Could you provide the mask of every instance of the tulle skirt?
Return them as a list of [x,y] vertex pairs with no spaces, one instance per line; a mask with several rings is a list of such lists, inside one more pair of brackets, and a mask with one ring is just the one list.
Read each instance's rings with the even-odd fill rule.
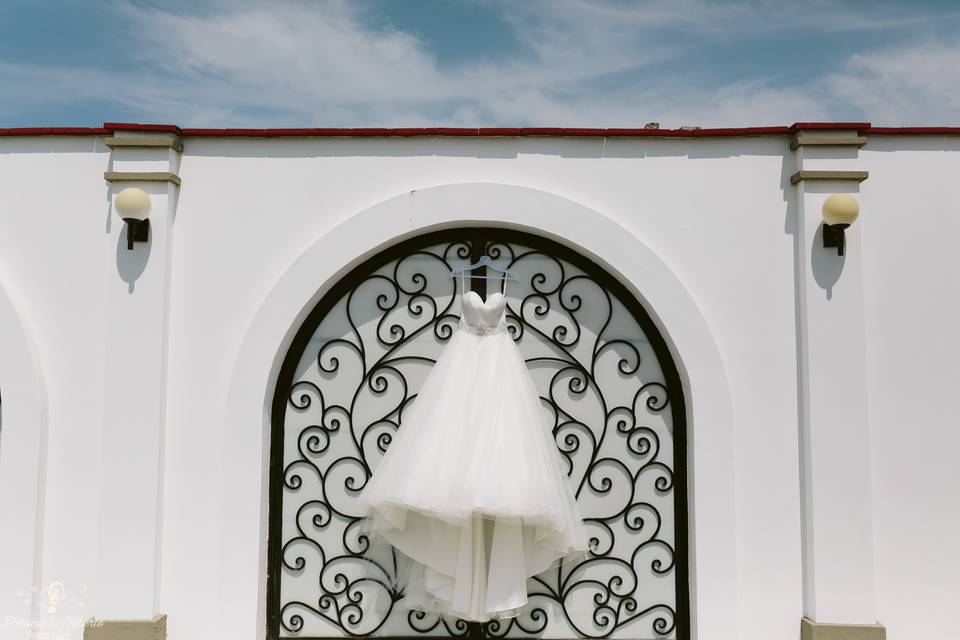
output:
[[407,607],[478,621],[515,616],[527,601],[526,580],[566,557],[583,555],[587,548],[587,537],[562,460],[544,415],[539,396],[516,344],[505,330],[481,336],[469,330],[456,330],[428,376],[388,450],[359,497],[367,510],[370,539],[387,541],[399,554],[397,577]]

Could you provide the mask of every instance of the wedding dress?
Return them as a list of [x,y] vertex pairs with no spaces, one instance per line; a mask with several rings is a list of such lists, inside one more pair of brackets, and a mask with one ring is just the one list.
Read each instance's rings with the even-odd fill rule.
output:
[[406,607],[477,621],[517,616],[527,601],[526,580],[570,556],[586,553],[587,536],[562,459],[544,415],[540,399],[521,354],[506,328],[504,294],[494,292],[485,303],[476,292],[463,294],[460,324],[431,370],[394,439],[359,497],[367,512],[370,537],[384,539],[399,553],[397,587],[402,589]]

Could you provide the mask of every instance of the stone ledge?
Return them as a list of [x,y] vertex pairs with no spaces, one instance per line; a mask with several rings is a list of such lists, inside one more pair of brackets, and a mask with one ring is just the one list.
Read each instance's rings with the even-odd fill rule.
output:
[[104,179],[109,182],[135,181],[144,182],[169,182],[179,186],[181,185],[181,179],[177,174],[170,172],[125,172],[109,171],[104,173]]
[[801,640],[886,640],[885,626],[877,624],[842,624],[814,622],[808,618],[801,618]]
[[867,143],[868,138],[864,136],[823,136],[797,135],[791,140],[790,149],[795,150],[803,146],[854,146],[858,148],[862,147]]
[[137,137],[112,137],[105,140],[106,146],[112,149],[117,148],[171,148],[179,152],[183,152],[183,144],[179,139],[171,137],[163,138]]
[[159,614],[151,620],[106,620],[92,619],[87,621],[84,628],[84,640],[165,640],[167,616],[163,614]]
[[801,181],[810,180],[855,180],[858,182],[862,182],[867,179],[869,175],[867,171],[840,171],[818,170],[801,170],[793,174],[790,178],[791,184],[795,185]]

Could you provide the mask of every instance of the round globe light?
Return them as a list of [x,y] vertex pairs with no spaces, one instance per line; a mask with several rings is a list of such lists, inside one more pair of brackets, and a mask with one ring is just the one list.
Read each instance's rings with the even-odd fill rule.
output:
[[139,188],[132,187],[124,189],[117,194],[114,202],[116,210],[119,216],[125,220],[146,220],[149,215],[151,207],[151,202],[148,194]]
[[831,225],[849,225],[857,219],[859,214],[859,207],[858,203],[854,197],[848,194],[832,194],[824,202],[822,208],[822,218],[825,223]]

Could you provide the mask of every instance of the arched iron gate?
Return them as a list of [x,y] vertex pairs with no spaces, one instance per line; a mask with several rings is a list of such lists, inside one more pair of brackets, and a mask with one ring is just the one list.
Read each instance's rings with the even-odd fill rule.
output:
[[[519,231],[495,228],[463,228],[426,234],[390,247],[353,270],[324,296],[298,331],[281,367],[272,408],[268,571],[268,637],[323,638],[349,636],[378,636],[687,638],[688,634],[685,462],[685,410],[681,383],[665,343],[643,307],[620,282],[587,258],[554,241]],[[425,375],[454,330],[460,313],[456,285],[448,271],[484,256],[516,273],[522,281],[508,286],[508,324],[535,381],[591,536],[591,554],[579,564],[562,566],[529,580],[530,603],[520,618],[478,624],[405,610],[400,593],[390,587],[393,558],[361,559],[366,547],[355,499],[390,442]],[[501,283],[474,279],[472,286],[483,296]]]

